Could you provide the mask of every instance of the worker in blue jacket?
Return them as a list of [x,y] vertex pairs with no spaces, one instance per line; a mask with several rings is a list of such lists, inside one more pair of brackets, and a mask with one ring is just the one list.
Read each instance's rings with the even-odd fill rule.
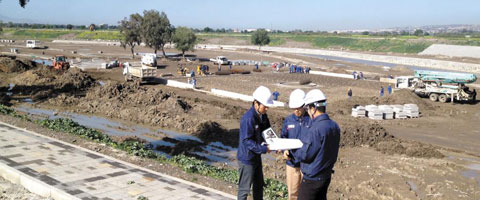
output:
[[251,188],[253,189],[253,200],[263,200],[263,194],[264,180],[263,175],[261,155],[270,152],[268,146],[262,145],[265,141],[262,135],[262,132],[270,127],[270,123],[267,114],[268,108],[273,106],[273,99],[271,91],[267,88],[263,86],[259,86],[253,94],[254,100],[251,107],[243,116],[240,123],[239,145],[237,151],[237,156],[239,168],[239,173],[238,194],[237,199],[242,200],[246,200]]
[[[302,89],[296,89],[290,94],[289,103],[289,108],[293,109],[293,113],[287,117],[284,121],[281,134],[281,138],[300,139],[301,134],[303,126],[308,122],[309,118],[308,114],[306,114],[304,108],[303,110],[305,93]],[[296,200],[298,197],[298,190],[299,190],[302,178],[302,174],[300,170],[300,162],[292,156],[287,156],[292,154],[285,150],[284,155],[287,159],[286,164],[286,183],[288,190],[288,200]],[[290,151],[295,152],[295,149]]]
[[340,137],[340,129],[337,123],[329,118],[328,114],[326,114],[326,97],[323,92],[317,89],[314,89],[307,93],[305,99],[305,107],[310,117],[310,121],[306,128],[306,132],[301,134],[301,140],[303,144],[302,148],[293,153],[293,157],[301,162],[300,167],[303,174],[302,182],[299,191],[299,200],[326,199],[328,187],[330,183],[334,165],[338,156]]

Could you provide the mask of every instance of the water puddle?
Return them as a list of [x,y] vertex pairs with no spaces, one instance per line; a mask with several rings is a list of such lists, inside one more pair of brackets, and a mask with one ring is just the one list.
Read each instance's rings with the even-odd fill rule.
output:
[[465,167],[465,169],[461,171],[460,172],[461,175],[466,178],[475,180],[480,187],[480,160],[477,159],[472,157],[457,156],[453,156],[451,155],[447,157],[449,158],[448,159],[457,161]]
[[8,92],[9,91],[11,91],[15,86],[15,84],[14,83],[10,83],[9,86]]
[[33,61],[37,63],[45,65],[52,66],[53,64],[51,60],[43,59],[34,59]]
[[480,171],[480,164],[469,164],[471,165],[467,165],[466,168],[478,171]]
[[[61,118],[68,118],[84,126],[96,129],[112,136],[135,136],[145,140],[152,144],[154,149],[160,146],[169,147],[174,147],[176,144],[170,140],[182,142],[198,142],[203,143],[203,141],[197,137],[191,135],[163,129],[153,129],[138,125],[134,125],[113,121],[102,117],[85,115],[69,112],[60,112],[53,110],[34,108],[30,107],[27,105],[21,105],[15,109],[17,110],[32,115],[32,116],[45,119],[46,118],[54,119]],[[189,152],[206,158],[211,162],[219,162],[228,164],[234,166],[236,148],[230,147],[225,145],[220,142],[213,142],[209,144],[201,146],[201,151]],[[164,140],[155,136],[164,136],[171,139]],[[154,150],[156,152],[163,155],[167,155],[165,152]]]

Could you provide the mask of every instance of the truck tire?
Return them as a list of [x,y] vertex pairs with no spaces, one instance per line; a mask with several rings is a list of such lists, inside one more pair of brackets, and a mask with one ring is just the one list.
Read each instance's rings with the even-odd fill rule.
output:
[[430,100],[434,102],[438,101],[438,97],[439,95],[435,93],[431,93],[429,96]]
[[448,99],[447,95],[443,94],[442,94],[440,95],[439,95],[438,99],[440,102],[445,103],[449,100]]

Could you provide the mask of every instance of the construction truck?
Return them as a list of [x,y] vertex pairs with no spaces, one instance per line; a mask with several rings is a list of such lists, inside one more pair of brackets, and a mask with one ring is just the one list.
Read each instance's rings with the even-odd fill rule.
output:
[[210,61],[214,62],[214,64],[227,65],[231,64],[231,62],[224,56],[218,56],[214,59],[210,59]]
[[158,55],[149,53],[144,55],[143,54],[141,61],[141,63],[143,67],[147,66],[148,67],[152,67],[156,68],[157,66],[157,56]]
[[428,97],[432,101],[439,101],[444,103],[450,101],[476,101],[476,89],[470,90],[465,84],[476,82],[477,78],[476,75],[465,73],[446,72],[422,70],[416,70],[413,76],[402,76],[394,78],[395,88],[405,88],[413,90],[418,95],[422,97]]
[[56,55],[56,56],[52,58],[52,64],[54,68],[54,69],[61,70],[68,70],[70,68],[70,64],[67,60],[66,56],[62,55]]
[[157,69],[153,67],[149,67],[143,66],[135,67],[131,65],[128,62],[123,64],[124,69],[123,70],[123,76],[124,74],[125,81],[138,81],[139,84],[145,83],[154,82],[155,79],[157,75]]
[[41,45],[42,43],[40,41],[36,40],[26,40],[26,47],[28,48],[37,49],[41,48],[45,48],[46,47]]

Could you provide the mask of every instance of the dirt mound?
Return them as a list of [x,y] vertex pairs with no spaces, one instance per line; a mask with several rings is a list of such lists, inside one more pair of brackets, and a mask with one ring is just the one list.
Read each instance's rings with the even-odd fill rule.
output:
[[94,85],[94,79],[87,74],[81,71],[80,69],[76,68],[71,68],[65,72],[60,76],[57,78],[56,83],[60,88],[69,89],[80,89],[90,87],[93,83]]
[[396,140],[391,141],[383,141],[378,143],[373,147],[377,150],[387,154],[404,154],[408,156],[414,157],[429,158],[441,158],[446,157],[441,153],[433,146],[420,143],[416,142],[408,142]]
[[33,86],[34,85],[44,85],[53,83],[55,81],[56,77],[60,75],[59,71],[56,70],[51,67],[47,66],[43,66],[45,67],[39,67],[35,69],[27,71],[21,74],[17,75],[13,82],[17,85]]
[[213,121],[205,121],[201,123],[200,123],[196,126],[192,135],[196,136],[206,143],[214,142],[215,141],[219,141],[226,145],[234,147],[238,147],[238,131],[229,131],[227,130],[218,123]]
[[198,107],[202,105],[196,105],[192,102],[171,92],[166,92],[156,87],[141,87],[133,83],[126,82],[124,83],[117,83],[109,81],[95,87],[87,91],[85,97],[72,97],[61,95],[54,99],[48,102],[54,105],[71,106],[75,108],[77,112],[101,114],[109,117],[122,119],[140,123],[158,126],[189,133],[193,133],[195,128],[202,120],[201,118],[192,116],[192,111],[195,116],[200,116]]
[[369,124],[351,123],[346,124],[342,124],[341,128],[342,132],[341,135],[341,139],[340,146],[348,146],[350,147],[366,145],[373,146],[382,141],[389,141],[394,140],[394,136],[390,135],[382,126],[377,123]]
[[[22,95],[30,95],[33,100],[36,101],[58,96],[64,93],[73,94],[78,94],[77,91],[84,91],[95,83],[94,79],[85,73],[76,68],[74,68],[64,71],[56,70],[49,66],[41,66],[17,75],[12,81],[16,85],[11,92],[15,95],[19,94]],[[65,105],[65,103],[60,103],[67,98],[64,94],[60,99],[55,99],[51,102],[59,102],[60,105]]]
[[441,158],[445,156],[439,152],[436,147],[433,146],[411,141],[404,141],[394,137],[394,136],[389,134],[381,125],[375,122],[373,123],[364,122],[367,124],[356,122],[341,123],[341,139],[340,143],[341,147],[350,147],[363,146],[367,145],[376,149],[377,150],[387,154],[403,154],[414,157],[431,158]]
[[89,87],[94,83],[94,79],[87,74],[83,72],[77,68],[72,68],[66,71],[55,70],[52,66],[43,66],[30,70],[18,75],[13,81],[16,85],[31,86],[44,86],[53,85],[57,89],[67,90],[78,89],[83,89]]
[[37,65],[34,62],[27,60],[22,59],[18,59],[14,56],[10,56],[0,55],[0,72],[12,73],[13,72],[20,72],[25,71],[29,69],[33,68]]

